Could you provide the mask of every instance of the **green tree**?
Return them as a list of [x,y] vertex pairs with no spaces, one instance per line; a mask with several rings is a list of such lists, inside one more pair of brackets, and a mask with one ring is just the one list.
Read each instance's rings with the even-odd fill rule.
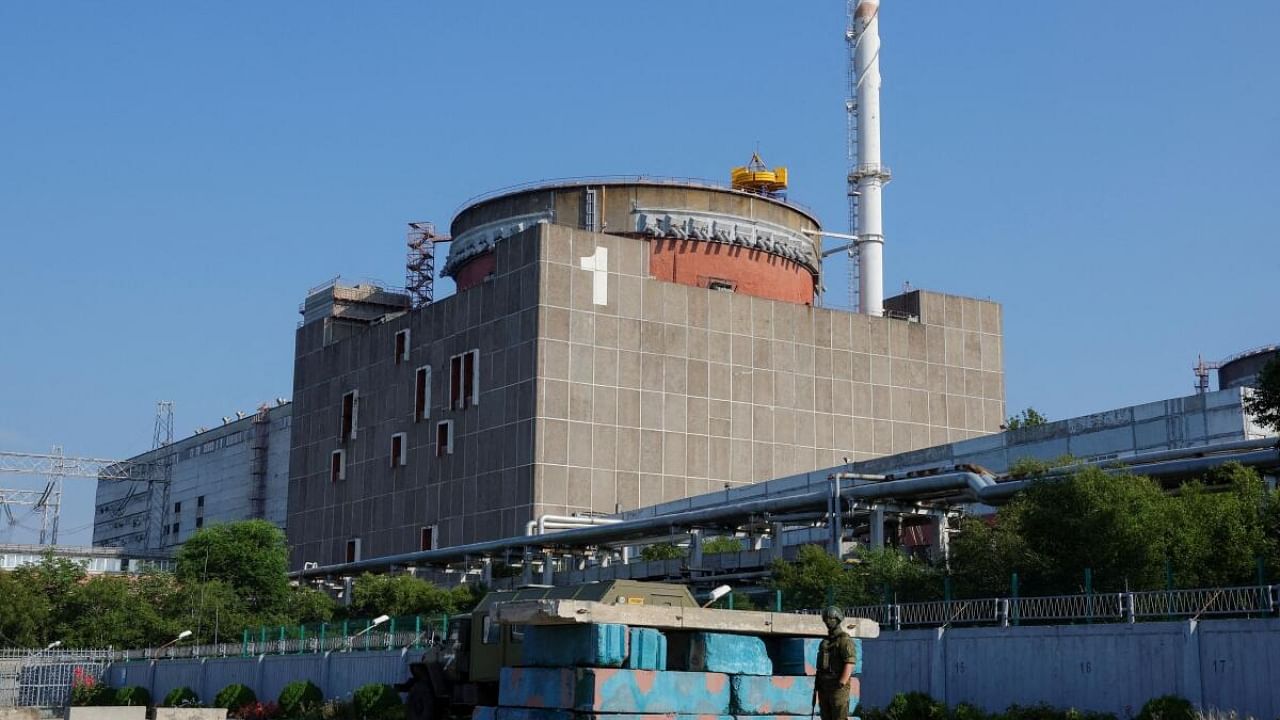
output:
[[1032,407],[1028,407],[1019,413],[1008,418],[1006,422],[1006,429],[1013,430],[1043,425],[1048,423],[1048,419]]
[[1159,587],[1172,528],[1163,490],[1148,478],[1124,474],[1113,475],[1093,467],[1073,474],[1068,481],[1050,480],[1035,482],[1000,513],[1000,523],[1010,515],[1031,554],[1025,578],[1026,594],[1078,593],[1083,588],[1083,569],[1092,568],[1097,590],[1123,590],[1127,582],[1133,587]]
[[646,562],[652,561],[676,559],[685,557],[685,553],[684,549],[673,543],[657,543],[643,547],[639,557]]
[[176,578],[185,585],[214,580],[226,581],[245,602],[251,611],[265,615],[283,611],[290,597],[290,588],[287,578],[287,548],[283,532],[272,523],[262,520],[249,520],[209,526],[197,531],[182,546],[176,555]]
[[901,602],[929,601],[942,599],[943,591],[942,573],[926,561],[913,558],[895,547],[875,550],[862,550],[857,555],[857,563],[854,572],[862,577],[862,585],[868,593],[882,597],[887,594]]
[[822,546],[806,545],[799,548],[795,562],[777,560],[773,562],[770,584],[772,588],[782,591],[784,609],[814,609],[823,607],[830,601],[845,607],[876,602],[866,591],[860,577],[849,571],[840,560],[827,552]]
[[742,551],[742,542],[739,538],[730,536],[719,536],[708,539],[704,542],[702,548],[703,555],[713,554],[730,553],[737,553]]
[[950,561],[956,597],[969,598],[1004,596],[1009,594],[1011,574],[1016,571],[1025,572],[1031,565],[1031,557],[1019,530],[1019,518],[1013,513],[1003,512],[996,516],[983,517],[969,516],[962,519],[952,540],[950,552]]
[[1184,484],[1177,495],[1165,498],[1171,514],[1167,548],[1176,584],[1183,587],[1215,587],[1252,583],[1256,575],[1256,561],[1269,553],[1266,520],[1268,498],[1263,482],[1255,471],[1234,462],[1212,470],[1202,482]]
[[460,585],[450,589],[441,588],[425,580],[409,575],[377,575],[366,573],[355,580],[349,614],[354,617],[386,614],[394,616],[452,614],[463,612],[474,606],[476,599],[470,586]]
[[1259,373],[1257,384],[1250,396],[1245,399],[1245,407],[1258,423],[1273,430],[1280,431],[1280,357],[1276,357],[1267,362]]
[[13,647],[40,647],[49,642],[50,618],[53,612],[51,598],[16,576],[16,572],[0,572],[0,594],[4,608],[0,615],[0,644]]
[[177,631],[174,622],[165,618],[156,606],[145,600],[137,591],[132,578],[102,575],[90,578],[73,588],[60,599],[56,634],[66,645],[74,647],[144,647],[161,643],[173,638]]

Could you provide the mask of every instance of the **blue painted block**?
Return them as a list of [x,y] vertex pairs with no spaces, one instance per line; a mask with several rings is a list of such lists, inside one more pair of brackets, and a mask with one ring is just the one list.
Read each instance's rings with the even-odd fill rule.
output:
[[540,667],[621,667],[628,655],[628,627],[620,624],[584,624],[567,626],[530,626],[526,628],[522,651],[521,664],[525,666]]
[[477,706],[473,708],[472,720],[496,720],[496,716],[497,708],[485,706]]
[[[816,674],[816,664],[818,651],[821,640],[817,638],[780,638],[774,642],[774,664],[778,675],[805,675],[812,676]],[[854,638],[854,644],[856,653],[855,674],[861,674],[863,667],[863,655],[862,640]]]
[[728,715],[704,714],[674,714],[670,713],[654,714],[632,714],[628,713],[620,714],[611,713],[607,714],[596,714],[578,713],[575,720],[734,720],[734,716]]
[[[814,678],[807,676],[782,676],[766,677],[739,675],[731,677],[733,709],[734,713],[741,720],[741,716],[810,715],[812,710]],[[860,694],[859,679],[851,678],[850,712],[856,707]]]
[[629,669],[658,670],[666,670],[668,645],[666,635],[654,628],[647,628],[631,627],[629,634],[629,651],[628,658],[624,666]]
[[588,713],[687,714],[727,714],[730,702],[730,678],[725,674],[600,668],[503,668],[500,676],[499,705],[510,707],[569,709]]
[[720,672],[732,674],[759,675],[773,675],[773,667],[762,638],[755,636],[705,632],[695,632],[689,637],[687,669],[696,672]]

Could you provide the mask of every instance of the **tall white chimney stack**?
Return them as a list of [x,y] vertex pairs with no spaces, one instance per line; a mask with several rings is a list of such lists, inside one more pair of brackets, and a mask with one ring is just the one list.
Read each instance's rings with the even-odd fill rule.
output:
[[847,33],[852,65],[849,103],[852,164],[848,178],[851,209],[852,233],[857,237],[859,306],[862,313],[879,316],[883,314],[883,256],[882,191],[892,175],[881,161],[880,113],[880,76],[879,0],[847,0],[851,10],[850,26]]

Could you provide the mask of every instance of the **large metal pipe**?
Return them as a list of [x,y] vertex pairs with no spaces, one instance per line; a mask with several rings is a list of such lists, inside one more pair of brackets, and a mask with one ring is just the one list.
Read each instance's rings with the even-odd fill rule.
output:
[[[680,529],[737,524],[753,516],[767,517],[826,508],[831,496],[829,488],[797,494],[741,501],[687,511],[564,530],[545,536],[519,536],[435,550],[412,552],[291,572],[292,577],[329,576],[347,575],[364,570],[419,563],[445,563],[463,560],[469,556],[484,556],[524,547],[599,545],[674,534]],[[963,471],[922,477],[866,483],[842,489],[841,497],[851,500],[873,502],[899,499],[926,498],[947,495],[985,504],[998,505],[1036,481],[1031,479],[999,482],[989,475]],[[1151,453],[1124,461],[1160,459],[1133,469],[1155,477],[1191,476],[1232,461],[1255,467],[1268,468],[1280,467],[1280,439],[1271,438],[1263,440],[1221,446],[1237,448],[1234,452],[1220,453],[1209,447]],[[1108,467],[1109,472],[1125,472],[1126,467]],[[1112,460],[1090,463],[1096,465],[1121,462]]]

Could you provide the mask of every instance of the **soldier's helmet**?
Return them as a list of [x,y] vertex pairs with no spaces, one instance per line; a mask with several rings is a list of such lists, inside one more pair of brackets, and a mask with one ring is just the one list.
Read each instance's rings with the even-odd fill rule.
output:
[[826,622],[832,622],[839,623],[844,620],[844,613],[839,607],[833,606],[827,606],[822,612],[822,619]]

